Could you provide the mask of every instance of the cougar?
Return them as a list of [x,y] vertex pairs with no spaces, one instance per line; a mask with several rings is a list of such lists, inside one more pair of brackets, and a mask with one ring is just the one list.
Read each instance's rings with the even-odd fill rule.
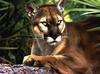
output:
[[[36,39],[33,40],[33,43],[31,49],[31,54],[24,57],[23,63],[26,65],[37,66],[42,66],[52,68],[58,71],[59,73],[64,74],[93,74],[94,67],[98,62],[99,64],[99,60],[97,59],[94,60],[93,57],[95,56],[94,53],[96,52],[93,52],[100,49],[95,46],[97,45],[94,45],[93,37],[91,37],[92,34],[85,30],[88,28],[89,22],[69,22],[69,23],[64,21],[63,13],[64,11],[64,0],[60,0],[55,4],[47,4],[39,6],[37,6],[31,3],[27,3],[26,6],[26,10],[28,14],[28,15],[31,19],[32,25],[32,31],[35,36]],[[92,22],[91,20],[90,22]],[[91,25],[92,23],[89,25]],[[98,72],[97,74],[99,74]]]

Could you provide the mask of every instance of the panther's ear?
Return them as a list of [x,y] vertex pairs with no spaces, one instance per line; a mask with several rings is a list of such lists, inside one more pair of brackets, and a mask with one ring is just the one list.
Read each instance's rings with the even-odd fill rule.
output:
[[29,3],[31,2],[28,3],[25,5],[25,9],[28,14],[28,16],[31,16],[29,17],[33,16],[34,16],[34,15],[37,11],[38,7],[33,3]]
[[62,14],[64,10],[64,0],[59,0],[57,3],[57,7]]

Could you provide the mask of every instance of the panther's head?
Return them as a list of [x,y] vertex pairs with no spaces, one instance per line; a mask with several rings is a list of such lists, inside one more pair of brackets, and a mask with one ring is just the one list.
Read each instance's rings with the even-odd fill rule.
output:
[[56,3],[58,4],[50,5],[43,5],[39,7],[35,6],[32,4],[28,3],[26,7],[28,8],[26,8],[28,13],[28,15],[32,18],[32,22],[33,26],[32,29],[36,34],[37,32],[37,36],[38,35],[44,38],[44,39],[49,45],[53,45],[54,46],[60,42],[61,40],[62,42],[62,35],[65,29],[65,24],[63,19],[63,15],[62,14],[64,10],[63,6],[64,0],[61,0]]

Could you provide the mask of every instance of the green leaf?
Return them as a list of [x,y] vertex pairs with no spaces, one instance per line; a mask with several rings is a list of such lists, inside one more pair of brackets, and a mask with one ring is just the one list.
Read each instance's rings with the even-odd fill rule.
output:
[[74,9],[70,9],[66,12],[68,13],[74,11],[84,11],[88,12],[91,11],[100,12],[100,10],[96,9],[88,8],[72,8]]
[[19,48],[15,47],[9,47],[3,46],[5,47],[0,47],[0,50],[15,50]]
[[100,11],[95,11],[91,12],[86,12],[80,15],[86,15],[93,14],[100,13]]
[[0,3],[7,5],[9,5],[9,2],[2,0],[0,0]]
[[97,7],[87,2],[82,1],[78,0],[71,0],[74,1],[80,4],[86,5],[92,7]]
[[94,28],[89,29],[86,31],[100,31],[100,27],[96,27]]

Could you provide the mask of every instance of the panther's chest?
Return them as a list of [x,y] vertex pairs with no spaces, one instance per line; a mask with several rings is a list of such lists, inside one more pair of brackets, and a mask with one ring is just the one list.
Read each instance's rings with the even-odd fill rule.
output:
[[41,55],[50,55],[53,51],[54,48],[50,46],[42,39],[39,39],[34,41],[34,46],[35,48],[33,49],[38,50],[40,56]]

